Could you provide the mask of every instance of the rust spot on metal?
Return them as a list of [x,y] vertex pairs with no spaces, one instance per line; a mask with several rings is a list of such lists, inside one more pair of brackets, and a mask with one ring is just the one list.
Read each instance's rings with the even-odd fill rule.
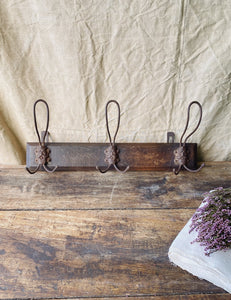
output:
[[[121,173],[125,173],[129,168],[129,166],[125,167],[125,169],[124,170],[120,170],[117,165],[120,160],[119,155],[119,151],[116,145],[115,144],[115,140],[119,129],[120,121],[120,107],[118,102],[114,100],[111,100],[107,102],[105,110],[106,119],[106,123],[107,131],[109,138],[110,142],[110,146],[104,151],[105,155],[105,159],[103,160],[109,165],[106,167],[107,168],[103,170],[97,166],[96,165],[96,169],[100,171],[101,173],[105,173],[109,170],[111,166],[115,166],[114,167],[117,171]],[[112,140],[109,128],[108,117],[108,107],[110,103],[114,103],[117,105],[118,111],[118,118],[117,127],[113,138],[113,142]]]
[[[55,167],[51,170],[47,168],[47,163],[51,160],[49,156],[50,151],[48,147],[45,144],[46,136],[48,135],[49,117],[49,108],[47,103],[45,100],[39,99],[34,104],[34,111],[33,109],[34,115],[34,120],[35,128],[38,138],[39,144],[37,148],[35,150],[35,161],[37,165],[37,167],[33,170],[29,169],[31,168],[26,167],[26,170],[31,174],[36,173],[42,166],[47,172],[52,173],[57,169],[57,166]],[[46,129],[43,133],[41,138],[38,130],[36,114],[36,106],[39,102],[44,103],[46,107],[47,111],[47,120]]]

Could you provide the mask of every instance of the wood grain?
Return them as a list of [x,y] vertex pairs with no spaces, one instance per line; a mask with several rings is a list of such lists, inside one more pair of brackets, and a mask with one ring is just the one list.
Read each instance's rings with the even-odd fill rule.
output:
[[166,172],[128,172],[124,174],[120,174],[112,171],[105,174],[101,174],[96,171],[82,172],[58,172],[51,174],[40,172],[33,175],[28,174],[23,168],[0,168],[0,209],[28,210],[79,209],[129,209],[178,208],[194,208],[198,207],[202,199],[202,194],[218,186],[229,187],[231,175],[231,162],[225,162],[223,163],[206,163],[206,166],[198,173],[190,173],[185,171],[176,176],[172,173]]
[[52,298],[85,297],[146,296],[158,295],[159,296],[210,293],[224,293],[221,289],[203,280],[199,280],[188,273],[170,264],[167,257],[168,248],[178,232],[192,214],[191,209],[167,210],[148,210],[119,211],[99,210],[83,211],[60,211],[0,212],[0,238],[1,242],[0,253],[0,298]]
[[[179,143],[120,143],[116,145],[119,152],[119,161],[118,165],[121,166],[129,165],[131,170],[167,170],[169,171],[173,168],[177,168],[174,162],[174,151],[179,147]],[[46,143],[47,147],[49,147],[51,160],[48,164],[48,166],[58,166],[58,170],[95,170],[96,166],[104,169],[108,166],[105,160],[105,154],[104,152],[110,144],[104,143]],[[191,169],[196,169],[197,159],[197,144],[193,143],[186,143],[187,161],[187,166]],[[38,146],[38,143],[27,143],[27,153],[26,164],[28,168],[32,167],[34,168],[38,165],[35,161],[35,151]]]
[[[174,295],[154,296],[149,295],[143,296],[130,296],[120,297],[116,297],[116,300],[128,299],[129,300],[146,300],[150,299],[155,300],[164,300],[168,299],[173,300],[230,300],[231,298],[231,296],[227,294],[196,294],[194,295]],[[70,298],[68,299],[64,299],[67,300],[88,300],[93,298]],[[97,298],[94,297],[94,300],[107,299],[113,299],[113,297]],[[61,300],[65,300],[63,299],[58,299]],[[47,300],[45,299],[44,299],[42,300]]]
[[230,187],[231,169],[231,162],[207,163],[200,173],[192,174],[184,171],[177,176],[168,172],[128,172],[123,175],[113,172],[102,175],[96,171],[82,172],[60,172],[49,174],[42,172],[32,175],[28,174],[23,167],[12,167],[0,166],[0,299],[103,299],[154,299],[158,300],[169,299],[191,300],[208,299],[231,299],[229,295],[219,288],[184,271],[170,264],[167,255],[169,247],[176,236],[201,202],[203,193],[218,186]]

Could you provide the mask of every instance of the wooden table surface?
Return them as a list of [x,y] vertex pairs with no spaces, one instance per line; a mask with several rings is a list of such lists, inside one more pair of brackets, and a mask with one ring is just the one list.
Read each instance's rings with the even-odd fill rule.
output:
[[192,300],[207,299],[231,299],[231,295],[219,288],[204,280],[200,280],[170,263],[167,255],[169,247],[176,236],[201,202],[203,193],[218,186],[231,187],[231,161],[220,163],[209,163],[198,173],[182,172],[177,176],[170,172],[129,172],[121,174],[112,171],[102,175],[96,171],[82,172],[57,172],[50,174],[42,172],[30,176],[23,167],[12,167],[0,166],[0,299],[47,299],[83,299],[121,299],[125,298],[136,299],[188,299]]

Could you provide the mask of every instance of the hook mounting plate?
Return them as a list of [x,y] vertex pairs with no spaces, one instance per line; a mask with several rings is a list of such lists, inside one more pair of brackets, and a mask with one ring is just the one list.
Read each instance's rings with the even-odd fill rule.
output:
[[[123,163],[130,166],[130,170],[167,170],[171,171],[178,166],[174,163],[174,151],[179,147],[179,143],[119,143],[115,144],[120,152],[120,161],[118,164],[119,167],[124,167]],[[93,170],[98,166],[104,168],[106,167],[104,151],[108,146],[108,144],[102,143],[45,143],[51,152],[49,154],[50,160],[47,166],[50,167],[59,165],[57,170]],[[187,143],[186,146],[188,155],[187,158],[187,167],[191,169],[196,169],[197,165],[197,143]],[[35,149],[38,145],[38,143],[27,143],[27,154],[26,163],[28,168],[36,167],[35,156]]]
[[174,143],[175,137],[175,133],[173,132],[167,132],[167,143]]

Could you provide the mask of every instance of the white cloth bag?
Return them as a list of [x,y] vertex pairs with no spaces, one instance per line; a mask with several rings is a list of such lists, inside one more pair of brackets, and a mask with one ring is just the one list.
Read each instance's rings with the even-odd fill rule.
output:
[[197,232],[194,230],[189,234],[191,219],[190,219],[183,229],[182,229],[173,242],[169,249],[168,255],[171,262],[194,275],[202,279],[204,279],[212,283],[217,286],[222,288],[231,294],[231,249],[226,251],[218,251],[213,253],[208,256],[204,255],[204,247],[200,246],[200,243],[196,242],[192,244],[191,243],[197,236]]

